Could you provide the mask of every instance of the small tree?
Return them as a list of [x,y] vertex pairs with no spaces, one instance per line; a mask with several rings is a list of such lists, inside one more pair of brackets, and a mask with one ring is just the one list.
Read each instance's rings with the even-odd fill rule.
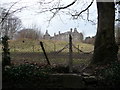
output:
[[[22,25],[22,23],[20,19],[13,14],[8,13],[9,14],[11,14],[5,17],[6,13],[7,15],[7,10],[6,9],[2,9],[4,10],[0,10],[2,11],[0,14],[1,14],[0,17],[5,20],[1,23],[1,27],[2,29],[0,31],[1,37],[5,35],[6,33],[8,37],[9,36],[10,39],[13,39],[14,34],[20,29],[21,29]],[[0,8],[1,9],[1,6]]]
[[6,65],[10,65],[11,64],[10,55],[8,41],[9,40],[8,36],[4,35],[6,36],[2,37],[3,50],[2,55],[2,63],[3,69]]

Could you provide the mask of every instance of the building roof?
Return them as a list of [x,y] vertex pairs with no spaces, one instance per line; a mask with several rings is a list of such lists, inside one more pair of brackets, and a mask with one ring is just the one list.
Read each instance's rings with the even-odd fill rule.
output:
[[50,33],[49,35],[48,30],[46,30],[45,36],[50,36]]

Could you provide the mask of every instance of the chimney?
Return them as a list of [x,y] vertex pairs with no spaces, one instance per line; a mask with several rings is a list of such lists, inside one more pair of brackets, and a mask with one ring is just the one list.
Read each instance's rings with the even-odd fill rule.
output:
[[77,28],[74,28],[74,30],[77,30]]
[[72,28],[70,28],[70,32],[72,32]]
[[59,30],[59,34],[60,36],[60,32]]
[[54,33],[54,36],[56,36],[56,33]]
[[77,28],[74,28],[74,32],[76,33],[77,32]]
[[48,34],[48,30],[46,30],[46,34]]

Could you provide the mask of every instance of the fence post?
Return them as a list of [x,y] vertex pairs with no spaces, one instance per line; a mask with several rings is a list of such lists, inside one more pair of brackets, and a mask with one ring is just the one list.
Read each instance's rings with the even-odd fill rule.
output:
[[33,47],[33,53],[34,51],[34,45],[32,45]]
[[78,46],[78,54],[79,52],[79,44]]
[[14,53],[15,51],[15,43],[14,45]]
[[72,54],[73,56],[72,45],[72,37],[69,33],[69,72],[72,73],[73,71],[72,65],[73,63],[73,59]]
[[54,53],[56,50],[56,44],[54,42]]
[[47,61],[47,64],[50,65],[49,59],[48,58],[43,45],[43,42],[40,42],[40,44],[44,54]]

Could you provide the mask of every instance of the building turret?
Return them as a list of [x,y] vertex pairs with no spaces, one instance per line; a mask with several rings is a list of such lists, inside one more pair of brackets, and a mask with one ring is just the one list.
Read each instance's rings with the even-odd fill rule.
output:
[[59,36],[61,34],[59,30]]
[[48,34],[48,30],[46,30],[46,32],[44,36],[43,37],[44,39],[48,39],[48,41],[51,37],[49,33]]
[[70,32],[72,33],[72,28],[70,28]]
[[45,35],[49,35],[50,36],[48,32],[48,31],[47,29]]
[[74,33],[78,33],[77,28],[74,28]]
[[56,36],[56,33],[54,33],[54,36]]

